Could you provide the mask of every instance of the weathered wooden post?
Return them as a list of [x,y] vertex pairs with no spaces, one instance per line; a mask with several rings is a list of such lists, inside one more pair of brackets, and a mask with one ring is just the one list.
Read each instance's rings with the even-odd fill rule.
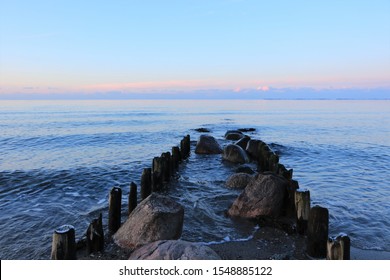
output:
[[334,238],[329,238],[327,242],[327,254],[326,258],[329,260],[350,260],[350,238],[346,235],[340,235],[333,239]]
[[163,177],[163,163],[161,158],[159,157],[155,157],[153,158],[152,169],[152,192],[158,191],[161,190],[163,181],[162,179]]
[[172,161],[173,167],[175,170],[178,169],[180,160],[181,160],[180,157],[180,151],[179,147],[175,146],[173,147],[172,148]]
[[51,254],[51,260],[72,260],[76,259],[76,251],[75,232],[75,228],[71,225],[63,225],[55,230],[53,234]]
[[171,156],[170,152],[164,152],[166,153],[162,153],[161,157],[162,163],[162,178],[163,182],[168,182],[170,181],[171,171]]
[[100,212],[99,218],[95,219],[93,219],[87,230],[86,237],[86,241],[87,253],[90,254],[96,252],[103,251],[104,249],[104,235],[102,219],[102,215]]
[[299,188],[299,183],[295,180],[287,180],[287,184],[285,200],[284,202],[285,214],[288,217],[295,217],[296,213],[295,208],[295,193]]
[[186,159],[189,156],[190,152],[190,135],[187,135],[181,140],[180,145],[182,159]]
[[128,214],[129,214],[136,208],[137,204],[137,185],[133,182],[131,182],[130,186],[130,190],[128,200]]
[[121,225],[121,206],[122,192],[121,188],[117,187],[113,187],[111,191],[110,190],[109,201],[109,209],[108,226],[110,233],[114,234],[119,228]]
[[295,204],[296,214],[297,232],[302,235],[306,233],[307,232],[307,228],[309,216],[310,208],[310,191],[306,190],[296,190],[295,193]]
[[152,189],[152,185],[151,168],[145,168],[141,176],[141,200],[143,200],[151,194]]
[[329,214],[328,209],[318,206],[313,206],[310,210],[308,222],[307,239],[307,252],[309,256],[316,258],[325,258],[327,251],[328,232],[329,222]]

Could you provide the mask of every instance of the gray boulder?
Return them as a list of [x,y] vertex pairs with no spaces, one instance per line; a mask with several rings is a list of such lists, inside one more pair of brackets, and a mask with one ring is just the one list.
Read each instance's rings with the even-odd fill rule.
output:
[[196,145],[195,152],[197,154],[221,154],[222,152],[222,148],[214,137],[209,135],[201,135]]
[[227,212],[231,216],[236,216],[246,218],[273,217],[279,217],[282,213],[285,206],[284,204],[287,191],[289,184],[286,179],[271,172],[266,172],[261,174],[256,175],[254,179],[250,181],[244,190],[234,202]]
[[227,187],[233,189],[244,189],[248,184],[254,177],[246,173],[236,173],[232,175],[227,179],[226,184]]
[[249,161],[248,155],[246,153],[240,146],[232,144],[230,144],[226,146],[223,151],[223,159],[229,161],[233,163],[248,163]]
[[157,240],[178,239],[180,238],[182,232],[184,215],[184,209],[181,205],[170,198],[156,193],[153,193],[145,199],[132,211],[127,220],[118,230],[113,237],[114,240],[120,247],[133,249],[137,247]]
[[195,243],[190,242],[181,240],[161,240],[143,246],[135,250],[130,256],[129,260],[220,260],[220,257],[210,248],[206,246]]

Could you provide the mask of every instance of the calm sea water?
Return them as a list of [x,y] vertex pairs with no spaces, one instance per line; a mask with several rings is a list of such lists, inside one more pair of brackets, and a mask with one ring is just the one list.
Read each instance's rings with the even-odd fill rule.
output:
[[[152,158],[178,144],[184,135],[189,134],[195,141],[200,134],[192,129],[205,127],[224,145],[228,143],[222,136],[229,129],[252,127],[257,129],[250,136],[268,142],[280,155],[280,161],[288,167],[294,169],[294,178],[299,181],[300,186],[311,191],[312,203],[326,207],[330,210],[330,233],[334,235],[343,232],[351,237],[353,246],[358,248],[390,251],[390,108],[390,101],[200,101],[0,101],[0,259],[49,259],[52,231],[63,223],[75,225],[77,238],[82,238],[90,221],[101,213],[107,222],[108,194],[112,187],[119,186],[123,188],[123,212],[126,213],[126,198],[131,180],[139,184],[142,168],[150,167]],[[253,224],[233,221],[223,215],[225,211],[240,192],[225,189],[224,183],[237,167],[223,163],[220,156],[200,156],[193,153],[188,161],[181,165],[180,172],[167,192],[185,206],[185,224],[182,239],[208,242],[244,238],[250,235],[254,228]]]

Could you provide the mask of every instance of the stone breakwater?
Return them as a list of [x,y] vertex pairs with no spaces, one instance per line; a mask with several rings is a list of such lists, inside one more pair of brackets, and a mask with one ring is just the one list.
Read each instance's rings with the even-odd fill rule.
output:
[[[239,172],[227,178],[226,184],[227,188],[242,189],[241,193],[232,203],[226,213],[232,219],[249,219],[260,225],[261,228],[268,227],[278,229],[292,236],[299,236],[305,243],[299,245],[308,258],[350,259],[350,241],[348,236],[342,235],[332,238],[328,236],[329,218],[328,210],[318,205],[311,207],[309,191],[299,190],[299,183],[293,179],[293,169],[287,169],[279,160],[279,156],[264,142],[244,134],[254,129],[240,129],[227,131],[224,137],[230,143],[222,147],[211,134],[202,134],[197,141],[193,152],[200,155],[212,155],[221,156],[221,160],[239,166]],[[169,197],[161,194],[162,190],[169,188],[170,182],[179,169],[180,163],[185,161],[191,154],[190,134],[181,139],[180,145],[172,147],[171,151],[162,153],[161,156],[153,158],[151,167],[143,170],[140,182],[140,204],[137,200],[138,194],[137,185],[131,181],[128,202],[128,219],[122,224],[121,215],[122,189],[115,187],[109,193],[108,233],[103,231],[102,214],[91,222],[82,241],[75,242],[75,229],[70,225],[54,231],[53,236],[51,259],[75,259],[82,251],[87,256],[101,254],[114,242],[129,259],[221,259],[214,250],[203,244],[180,240],[184,222],[184,207]],[[257,169],[253,170],[244,164],[256,162]],[[281,251],[273,254],[283,254],[283,246],[279,246]],[[202,133],[207,131],[197,129]]]

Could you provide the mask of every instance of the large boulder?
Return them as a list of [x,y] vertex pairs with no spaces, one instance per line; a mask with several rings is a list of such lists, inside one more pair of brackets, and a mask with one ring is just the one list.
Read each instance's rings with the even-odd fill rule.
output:
[[230,140],[238,140],[244,137],[244,135],[241,131],[235,130],[230,130],[225,133],[225,139]]
[[201,135],[196,145],[195,152],[197,154],[221,154],[222,152],[222,148],[214,137],[209,135]]
[[239,146],[245,150],[247,146],[247,144],[251,139],[250,137],[245,135],[244,137],[234,143],[234,144]]
[[181,240],[163,240],[147,244],[135,250],[130,256],[129,260],[220,260],[220,257],[210,248],[206,246],[195,243],[190,242]]
[[246,153],[240,146],[234,144],[230,144],[226,146],[223,151],[223,159],[229,161],[233,163],[248,163],[249,161],[248,155]]
[[115,242],[122,247],[132,249],[145,244],[155,241],[160,240],[179,239],[182,232],[184,216],[184,209],[181,205],[170,198],[156,193],[153,193],[145,199],[132,211],[127,220],[118,230],[113,237]]
[[289,184],[286,179],[271,172],[267,172],[256,175],[254,179],[250,181],[244,190],[229,208],[228,213],[231,216],[236,216],[246,218],[273,217],[278,217],[282,214],[285,207],[285,198]]
[[227,179],[226,184],[227,187],[233,189],[244,189],[248,184],[254,177],[246,173],[236,173],[232,175]]
[[252,159],[257,160],[259,156],[259,144],[263,142],[260,140],[252,139],[247,142],[246,150],[248,154],[249,154]]

